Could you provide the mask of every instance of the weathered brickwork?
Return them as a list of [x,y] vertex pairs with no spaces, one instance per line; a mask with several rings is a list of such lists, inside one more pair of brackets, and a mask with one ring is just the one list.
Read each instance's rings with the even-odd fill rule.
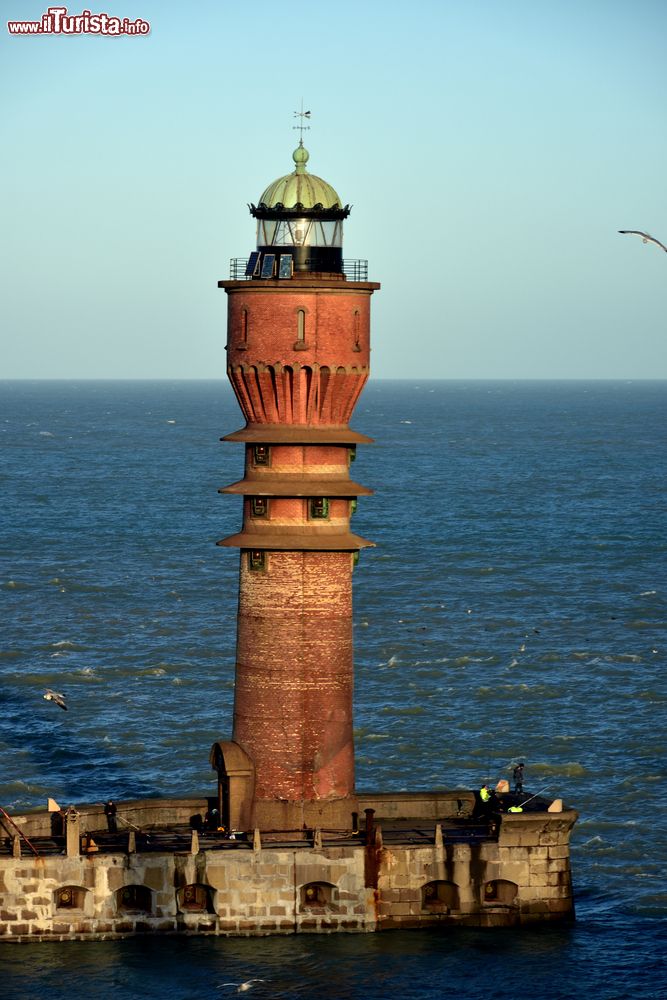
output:
[[234,725],[234,738],[253,758],[256,770],[256,798],[295,800],[353,795],[354,775],[352,724],[352,697],[353,677],[351,555],[347,552],[269,552],[265,572],[251,571],[247,559],[241,559]]
[[[267,516],[255,516],[252,511],[252,501],[249,497],[244,503],[244,519],[246,528],[251,528],[258,536],[257,544],[261,545],[261,534],[273,534],[278,526],[299,530],[305,527],[317,527],[309,513],[309,502],[307,498],[272,498]],[[329,509],[326,527],[348,528],[350,511],[348,500],[338,499],[329,499]],[[251,526],[247,525],[248,519],[253,521]]]
[[245,475],[256,480],[265,478],[269,481],[275,477],[293,476],[295,480],[300,479],[305,475],[316,477],[328,475],[344,478],[348,477],[349,457],[349,448],[340,446],[314,445],[301,445],[272,447],[270,454],[270,463],[266,465],[258,465],[254,462],[252,446],[246,449]]
[[[230,365],[245,363],[241,357],[246,350],[258,364],[315,365],[335,371],[340,367],[367,367],[370,349],[370,296],[378,284],[360,284],[311,279],[293,279],[287,288],[284,282],[223,282],[228,293],[228,360]],[[300,341],[298,310],[305,311],[305,320]]]
[[[259,434],[263,425],[275,428],[264,443],[256,435],[245,449],[245,479],[223,490],[243,494],[243,531],[219,543],[241,547],[233,740],[254,763],[254,817],[276,825],[300,822],[299,803],[341,803],[339,810],[321,816],[348,817],[354,806],[352,595],[353,553],[369,543],[350,532],[351,501],[370,490],[350,481],[350,433],[346,425],[368,376],[370,341],[370,298],[377,284],[348,282],[335,274],[292,277],[289,281],[272,280],[220,282],[228,294],[228,374],[246,421]],[[290,443],[275,427],[302,429],[303,439]],[[262,811],[261,803],[288,803],[284,810]],[[326,442],[310,437],[314,429],[333,434]]]
[[244,416],[249,423],[320,425],[344,426],[348,423],[357,400],[368,378],[368,371],[358,366],[342,367],[332,370],[325,366],[314,366],[301,360],[294,365],[250,363],[229,366],[228,374]]
[[356,285],[332,281],[311,279],[284,283],[222,282],[229,294],[228,319],[228,374],[246,420],[250,423],[321,425],[343,426],[347,424],[369,374],[370,332],[370,297],[377,284]]

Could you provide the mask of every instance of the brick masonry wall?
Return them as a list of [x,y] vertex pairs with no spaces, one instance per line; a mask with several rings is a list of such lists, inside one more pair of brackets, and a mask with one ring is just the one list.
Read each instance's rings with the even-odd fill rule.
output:
[[301,358],[300,362],[289,366],[278,362],[270,364],[248,362],[228,367],[228,376],[246,420],[251,423],[321,426],[345,426],[349,421],[355,404],[368,378],[368,368],[338,366],[335,370],[310,364]]
[[263,466],[254,464],[252,446],[246,447],[245,468],[245,475],[254,479],[291,476],[300,479],[307,475],[314,476],[330,475],[347,478],[349,473],[348,460],[349,447],[337,445],[273,445],[270,452],[270,464]]
[[[299,287],[292,281],[293,292],[287,285],[268,286],[264,283],[246,282],[228,291],[228,364],[244,363],[243,355],[246,351],[257,362],[266,365],[272,363],[326,366],[335,371],[340,366],[367,367],[370,349],[370,296],[377,285],[368,285],[364,288],[347,288],[336,282],[321,281],[317,288],[312,281]],[[300,339],[298,312],[305,313]]]
[[[252,516],[252,491],[244,502],[244,533],[239,544],[249,548],[268,546],[263,569],[250,569],[246,555],[241,557],[233,740],[243,748],[255,764],[255,802],[298,803],[352,799],[354,795],[352,603],[352,549],[358,544],[349,535],[350,501],[331,496],[326,518],[311,518],[307,498],[270,495],[267,516]],[[377,284],[296,278],[288,282],[222,282],[228,294],[228,374],[248,423],[345,427],[368,375],[370,344],[370,297]],[[255,476],[298,475],[301,489],[322,476],[339,475],[349,480],[347,447],[315,445],[271,446],[270,463],[264,467],[253,462],[253,448],[246,448],[246,483]],[[323,550],[328,536],[331,547],[352,546],[346,551],[303,551],[298,540]],[[274,551],[284,536],[289,535],[291,551]]]
[[251,423],[330,425],[346,425],[369,374],[370,334],[370,296],[377,285],[352,286],[323,281],[268,285],[263,282],[231,283],[228,288],[228,374],[246,420]]
[[347,552],[269,552],[265,572],[250,571],[246,557],[241,557],[236,678],[233,737],[256,763],[256,798],[293,800],[346,797],[354,792],[354,765],[352,705],[353,673],[351,555]]
[[[270,503],[270,517],[254,518],[252,515],[251,498],[246,499],[244,503],[244,530],[256,532],[258,536],[257,546],[261,545],[261,533],[272,534],[277,526],[288,527],[295,531],[305,527],[321,527],[321,524],[310,519],[308,511],[308,499],[299,497],[291,498],[271,498]],[[323,524],[328,528],[337,527],[345,531],[349,525],[350,504],[348,499],[329,499],[329,515]]]

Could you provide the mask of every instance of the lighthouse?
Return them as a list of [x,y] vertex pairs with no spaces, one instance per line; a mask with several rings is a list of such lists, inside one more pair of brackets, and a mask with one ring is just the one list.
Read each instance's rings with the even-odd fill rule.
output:
[[343,259],[343,224],[350,211],[330,184],[308,171],[309,154],[301,140],[293,154],[294,170],[269,184],[249,210],[256,221],[256,248],[245,258],[232,260],[231,279],[218,282],[228,295],[227,373],[245,420],[245,426],[222,439],[243,444],[245,450],[244,477],[219,491],[243,498],[242,530],[217,543],[240,551],[233,738],[213,745],[211,761],[219,776],[219,803],[223,822],[284,830],[315,826],[349,827],[356,804],[354,773],[352,576],[361,549],[373,544],[351,530],[358,497],[372,493],[350,476],[357,446],[371,441],[348,425],[369,373],[370,299],[379,284],[366,281],[366,262]]

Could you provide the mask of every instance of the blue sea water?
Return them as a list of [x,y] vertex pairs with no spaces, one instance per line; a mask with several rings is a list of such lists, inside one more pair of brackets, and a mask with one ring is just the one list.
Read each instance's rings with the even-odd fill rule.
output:
[[[571,849],[578,919],[574,927],[511,931],[444,931],[325,937],[159,940],[5,946],[0,952],[2,993],[23,1000],[97,995],[171,1000],[236,993],[222,983],[258,978],[250,997],[425,998],[455,995],[465,1000],[504,1000],[524,992],[560,1000],[585,994],[596,1000],[667,997],[664,963],[667,819],[665,800],[665,686],[667,382],[511,382],[371,382],[359,401],[353,425],[377,441],[359,450],[353,478],[377,490],[359,503],[353,530],[377,542],[355,569],[357,787],[371,791],[467,786],[506,775],[511,759],[527,760],[527,788],[564,799],[580,811]],[[206,757],[212,740],[229,735],[232,708],[238,556],[213,544],[240,526],[240,502],[215,491],[241,475],[243,449],[217,440],[243,423],[228,385],[212,382],[0,382],[0,483],[3,503],[0,542],[0,805],[11,810],[43,805],[48,794],[63,803],[210,792],[215,785]],[[71,709],[65,714],[41,698],[47,685],[65,692]]]

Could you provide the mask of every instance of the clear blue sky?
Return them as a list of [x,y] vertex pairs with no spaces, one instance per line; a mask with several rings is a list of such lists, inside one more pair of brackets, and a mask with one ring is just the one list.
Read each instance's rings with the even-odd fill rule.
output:
[[667,253],[615,230],[644,228],[667,244],[667,4],[662,0],[346,0],[335,3],[112,1],[87,9],[151,21],[149,36],[121,39],[89,36],[9,37],[6,19],[38,19],[48,6],[27,0],[3,0],[0,45],[3,193],[0,378],[191,378],[224,376],[226,302],[215,282],[228,276],[229,257],[246,255],[254,246],[254,223],[246,208],[272,179],[290,171],[298,133],[291,130],[301,97],[314,116],[306,138],[311,170],[331,183],[354,210],[346,224],[345,256],[369,258],[369,276],[384,286],[373,298],[373,374],[377,377],[516,378],[667,378]]

